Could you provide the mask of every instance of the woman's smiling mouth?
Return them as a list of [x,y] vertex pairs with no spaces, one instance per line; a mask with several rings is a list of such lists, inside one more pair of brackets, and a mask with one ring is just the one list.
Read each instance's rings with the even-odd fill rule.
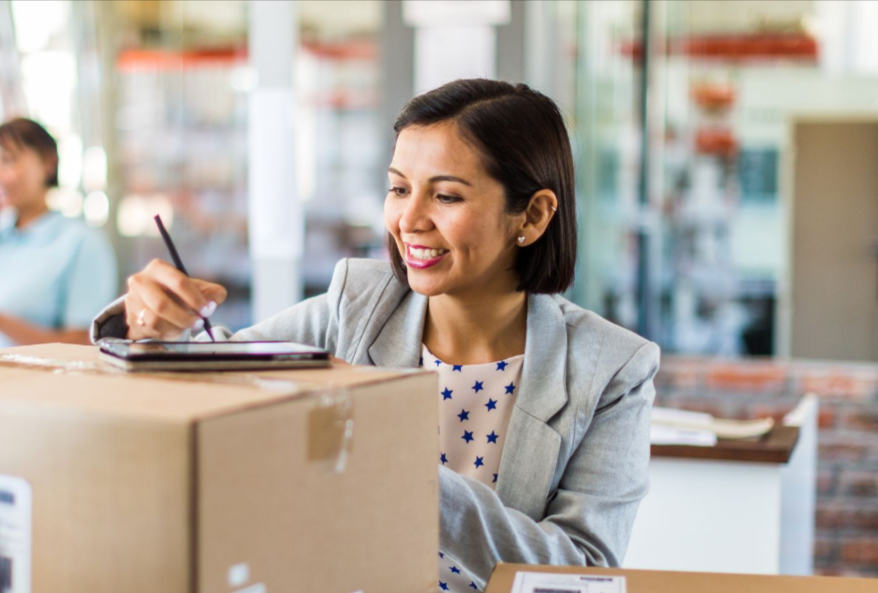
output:
[[431,267],[441,262],[449,252],[447,249],[439,249],[416,245],[405,244],[406,248],[406,262],[408,266],[418,269],[423,269]]

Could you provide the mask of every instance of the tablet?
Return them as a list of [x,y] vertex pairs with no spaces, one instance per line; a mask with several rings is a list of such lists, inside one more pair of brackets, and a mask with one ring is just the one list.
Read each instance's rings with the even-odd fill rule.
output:
[[318,348],[290,342],[274,341],[253,342],[109,342],[100,344],[100,356],[102,360],[124,369],[134,371],[143,370],[223,371],[294,368],[310,368],[330,366],[329,352]]

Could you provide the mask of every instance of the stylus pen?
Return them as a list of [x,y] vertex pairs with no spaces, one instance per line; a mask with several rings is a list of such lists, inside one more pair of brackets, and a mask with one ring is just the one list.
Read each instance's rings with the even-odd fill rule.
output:
[[[189,275],[181,259],[169,234],[165,228],[159,215],[155,215],[154,219],[159,229],[161,235],[165,243],[177,269],[188,277]],[[215,342],[210,322],[206,317],[202,317],[204,324],[204,329],[208,334],[210,336],[211,340]]]

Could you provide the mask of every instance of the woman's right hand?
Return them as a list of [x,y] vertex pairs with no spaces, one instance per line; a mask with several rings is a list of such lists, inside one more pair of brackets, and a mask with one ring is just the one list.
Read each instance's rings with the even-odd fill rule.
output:
[[127,282],[128,290],[124,300],[126,321],[129,328],[127,339],[138,340],[149,338],[171,340],[176,339],[187,329],[197,331],[203,328],[203,317],[209,317],[226,298],[227,290],[220,285],[188,277],[166,261],[154,259],[141,271],[129,277]]

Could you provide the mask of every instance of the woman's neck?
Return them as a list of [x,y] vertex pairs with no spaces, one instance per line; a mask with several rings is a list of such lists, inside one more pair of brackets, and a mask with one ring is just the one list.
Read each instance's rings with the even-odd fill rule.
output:
[[45,200],[41,200],[31,208],[23,209],[19,209],[17,213],[16,228],[23,229],[48,211],[48,208]]
[[429,350],[440,359],[449,364],[480,364],[492,362],[524,353],[527,318],[527,295],[523,292],[506,292],[502,294],[486,294],[465,298],[443,295],[429,298],[423,341]]

